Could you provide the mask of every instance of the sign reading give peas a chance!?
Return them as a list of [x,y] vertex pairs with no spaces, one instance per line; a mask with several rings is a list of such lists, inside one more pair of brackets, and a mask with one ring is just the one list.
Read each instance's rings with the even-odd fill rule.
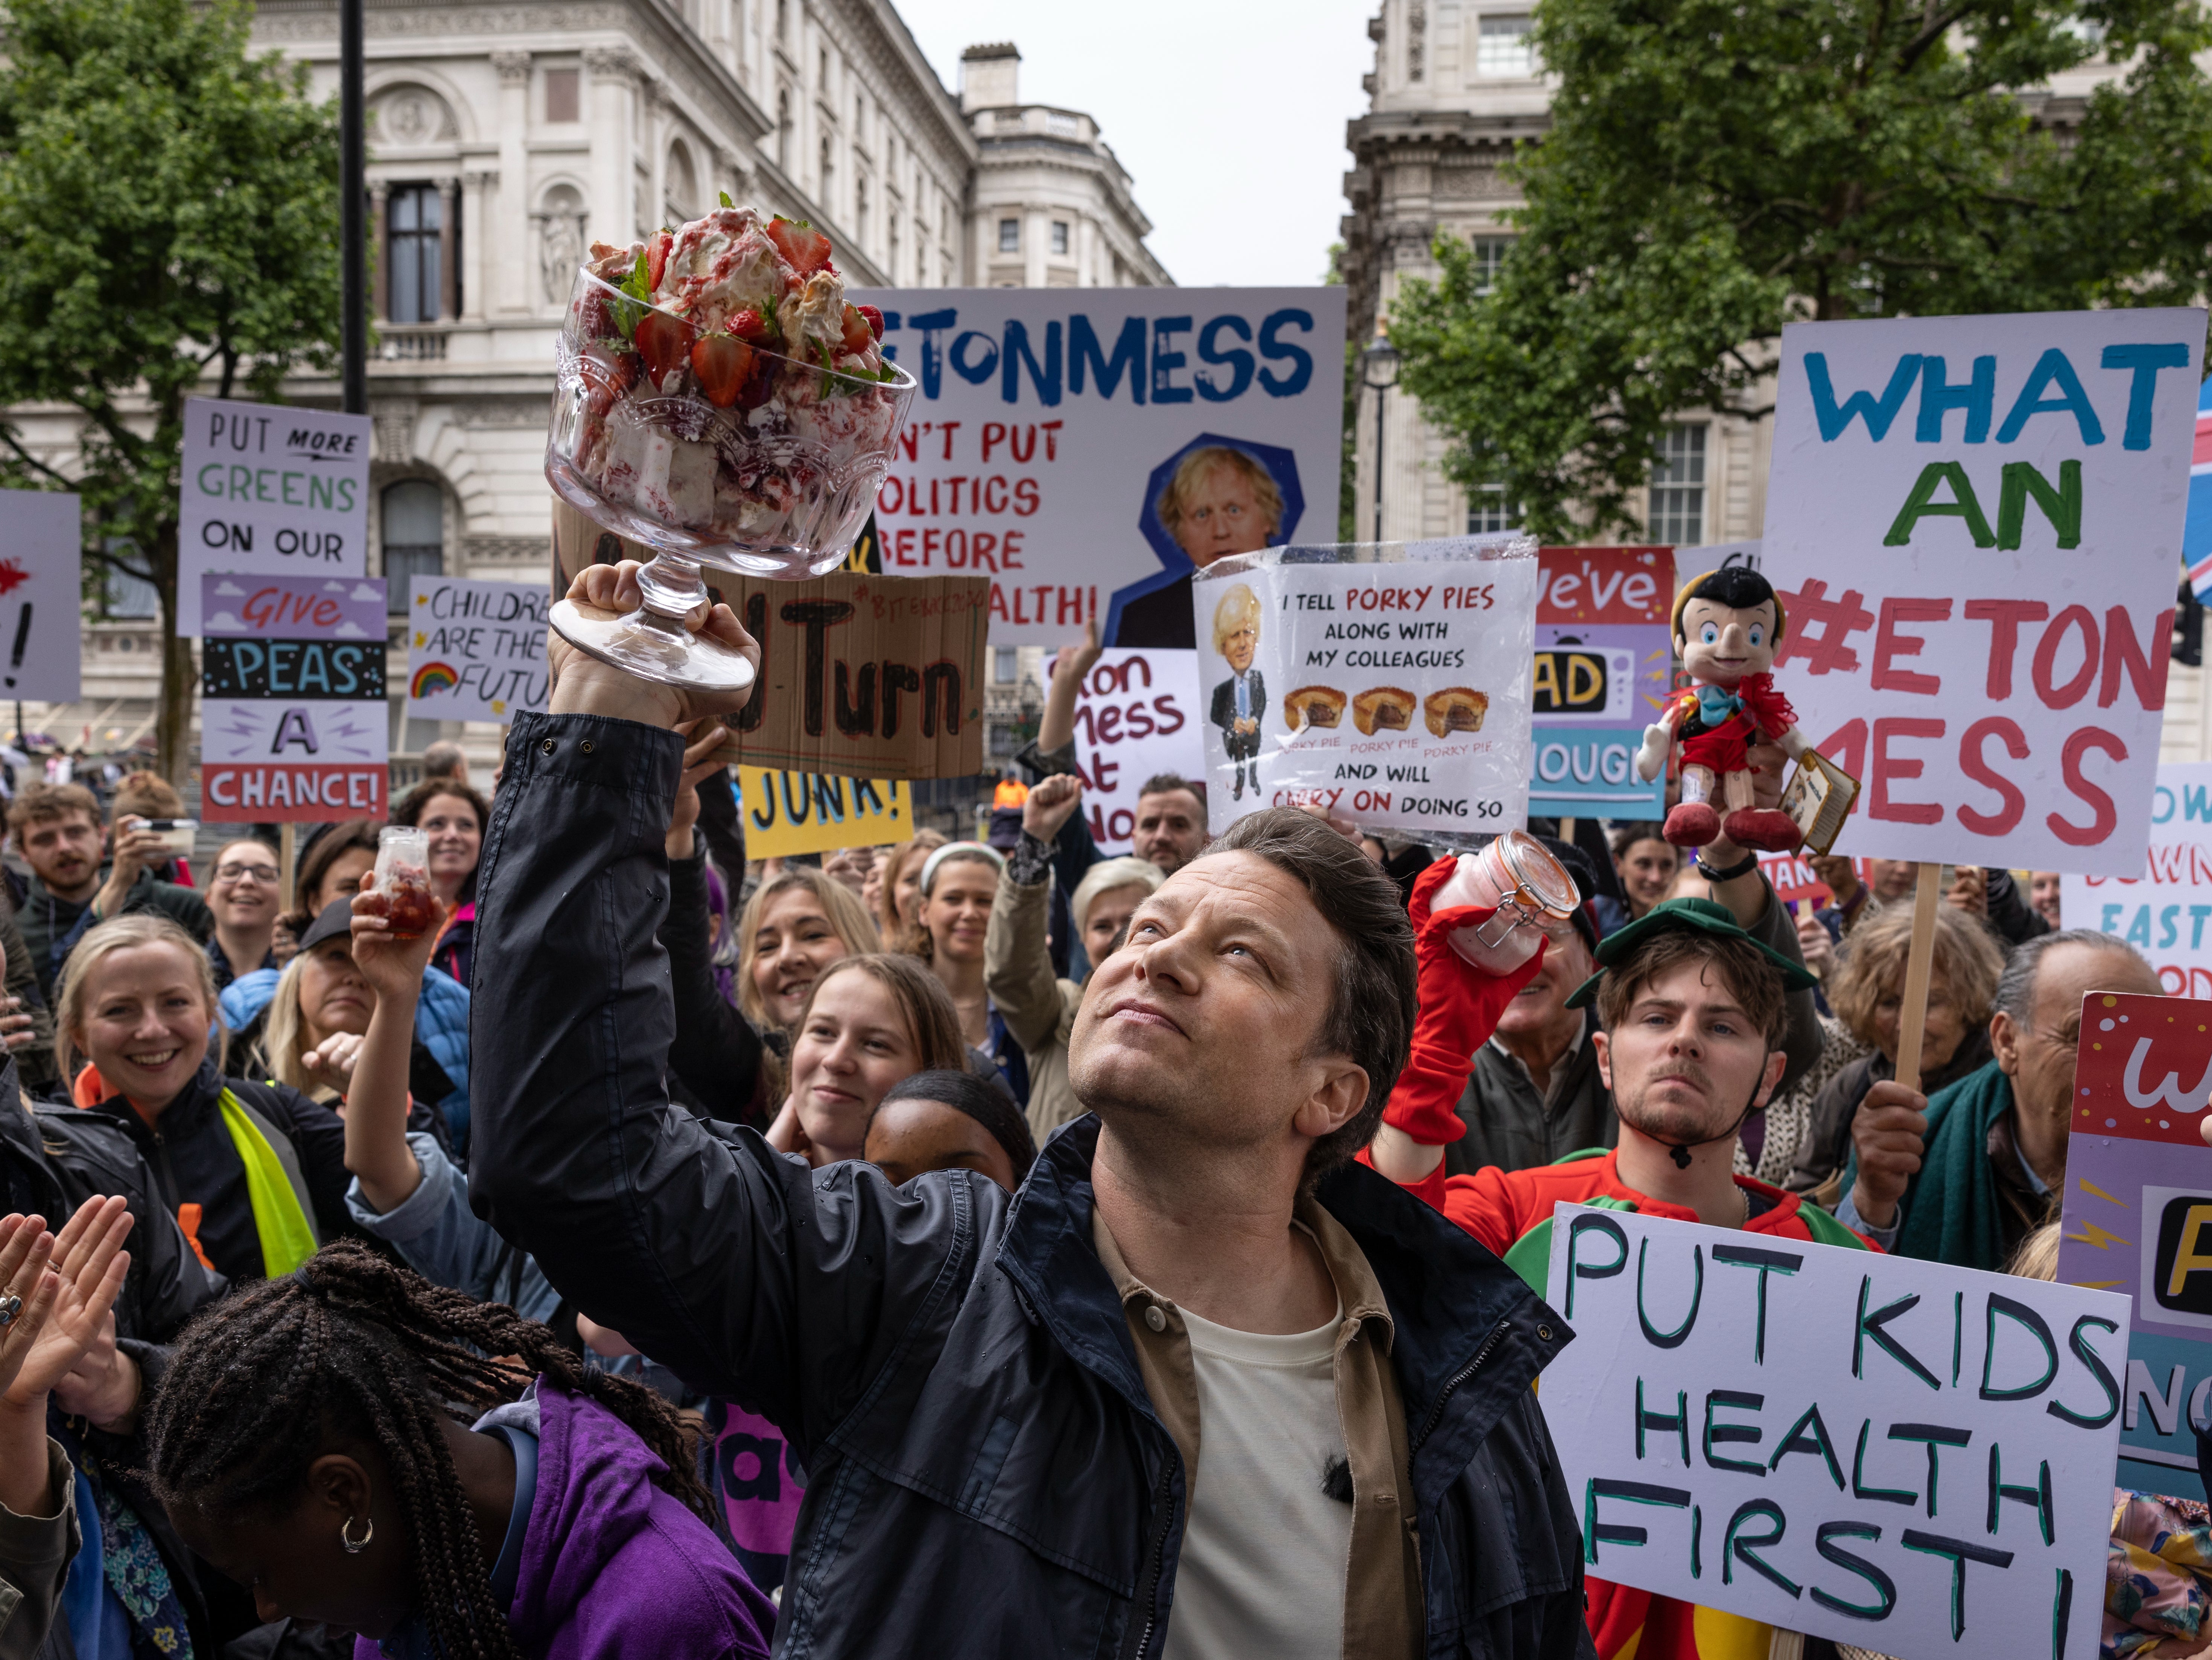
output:
[[2202,309],[2129,309],[1792,325],[1784,331],[1761,565],[1787,611],[1774,672],[1814,748],[1863,782],[1863,794],[1835,850],[1850,854],[2131,876],[2142,874],[2195,435],[2206,316]]
[[1561,1202],[1553,1218],[1547,1299],[1582,1335],[1545,1370],[1540,1399],[1580,1523],[1589,1576],[1909,1660],[1994,1655],[2014,1660],[2089,1660],[2097,1654],[2129,1313],[2118,1294]]

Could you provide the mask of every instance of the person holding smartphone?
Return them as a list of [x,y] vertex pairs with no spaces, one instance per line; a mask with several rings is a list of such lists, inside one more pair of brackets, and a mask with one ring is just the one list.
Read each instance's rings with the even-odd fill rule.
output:
[[118,818],[106,860],[99,807],[92,794],[82,786],[32,784],[19,794],[7,812],[9,836],[33,872],[18,918],[40,990],[51,1004],[63,965],[82,934],[100,920],[150,910],[170,917],[204,946],[215,932],[215,918],[202,897],[191,889],[158,879],[154,871],[173,856],[164,836],[136,814]]

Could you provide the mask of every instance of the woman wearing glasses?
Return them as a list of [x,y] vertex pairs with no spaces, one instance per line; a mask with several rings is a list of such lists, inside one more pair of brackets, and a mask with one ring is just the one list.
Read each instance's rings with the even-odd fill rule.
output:
[[218,991],[258,969],[281,969],[283,960],[274,949],[273,937],[281,907],[280,868],[276,854],[262,841],[249,836],[226,843],[218,852],[206,900],[216,918],[216,931],[206,947]]

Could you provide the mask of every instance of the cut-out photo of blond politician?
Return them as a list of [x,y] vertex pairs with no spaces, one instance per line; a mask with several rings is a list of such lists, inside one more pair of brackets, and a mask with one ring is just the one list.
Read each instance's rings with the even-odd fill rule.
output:
[[1259,789],[1260,724],[1267,703],[1263,676],[1255,664],[1261,614],[1261,602],[1251,587],[1241,582],[1231,586],[1216,606],[1212,628],[1213,649],[1230,667],[1230,677],[1213,688],[1209,721],[1222,732],[1227,755],[1236,769],[1231,795],[1240,800],[1248,786],[1256,794]]
[[1161,562],[1161,570],[1114,593],[1102,636],[1109,645],[1142,649],[1195,648],[1198,643],[1191,590],[1192,574],[1224,557],[1283,544],[1290,539],[1304,508],[1294,455],[1287,448],[1202,433],[1152,471],[1139,526]]

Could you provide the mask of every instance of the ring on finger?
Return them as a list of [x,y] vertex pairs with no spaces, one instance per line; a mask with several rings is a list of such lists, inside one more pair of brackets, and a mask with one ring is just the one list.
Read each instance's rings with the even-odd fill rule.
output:
[[8,1294],[0,1297],[0,1330],[3,1330],[13,1324],[22,1309],[22,1298],[18,1295]]

